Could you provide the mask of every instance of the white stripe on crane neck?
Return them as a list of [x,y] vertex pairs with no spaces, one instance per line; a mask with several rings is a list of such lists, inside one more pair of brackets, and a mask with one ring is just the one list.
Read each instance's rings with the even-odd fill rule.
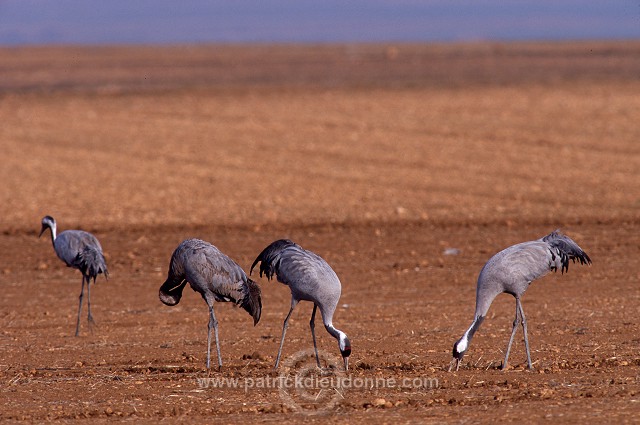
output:
[[456,347],[456,351],[459,353],[466,351],[468,344],[468,339],[467,334],[466,332],[458,343]]
[[339,346],[340,350],[345,350],[346,346],[347,335],[343,332],[339,330],[336,329],[339,335]]

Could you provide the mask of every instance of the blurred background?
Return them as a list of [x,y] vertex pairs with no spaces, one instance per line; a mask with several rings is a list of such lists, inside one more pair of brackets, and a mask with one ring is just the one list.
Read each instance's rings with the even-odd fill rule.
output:
[[586,0],[536,0],[514,1],[492,0],[473,1],[443,0],[422,1],[416,0],[356,0],[352,1],[282,0],[259,1],[251,0],[228,1],[188,0],[122,0],[100,1],[70,0],[2,0],[0,4],[0,45],[48,44],[168,44],[221,42],[236,43],[266,42],[289,43],[373,42],[390,41],[396,42],[510,40],[549,40],[628,39],[640,37],[640,2],[633,0],[590,1]]
[[[640,1],[567,1],[333,0],[210,1],[128,0],[0,0],[0,140],[3,144],[0,181],[12,182],[1,189],[0,225],[30,228],[46,213],[66,218],[68,226],[104,224],[249,223],[449,219],[452,214],[470,220],[548,220],[556,225],[589,217],[635,217],[637,213],[636,145],[640,67]],[[580,182],[567,191],[557,191],[557,182]],[[190,213],[182,213],[183,193],[189,193]],[[547,173],[549,157],[563,165]],[[299,181],[315,182],[313,189]]]

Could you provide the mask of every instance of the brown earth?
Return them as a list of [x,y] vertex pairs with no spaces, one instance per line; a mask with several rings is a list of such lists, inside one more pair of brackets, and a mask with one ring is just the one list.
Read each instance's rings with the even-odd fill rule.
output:
[[[176,419],[187,423],[222,422],[486,422],[505,421],[636,422],[640,416],[640,42],[555,44],[279,46],[181,46],[162,48],[0,48],[1,185],[0,208],[0,418],[17,420]],[[318,397],[338,394],[337,403],[316,416],[298,412],[273,388],[256,388],[255,383],[279,376],[272,369],[290,294],[285,286],[261,279],[264,310],[256,328],[245,311],[217,303],[224,369],[205,371],[207,308],[198,295],[188,289],[178,307],[164,307],[156,297],[174,247],[188,236],[209,240],[247,269],[261,249],[276,238],[288,237],[325,257],[341,278],[344,292],[333,323],[349,335],[354,346],[348,378],[376,385],[319,391]],[[509,245],[541,236],[560,227],[590,253],[592,267],[571,266],[567,275],[554,274],[534,283],[523,299],[535,370],[527,372],[521,333],[517,336],[508,371],[499,370],[514,314],[512,296],[498,296],[457,374],[447,372],[452,345],[472,321],[477,273],[490,255]],[[91,293],[97,325],[90,331],[84,310],[80,337],[73,337],[81,274],[56,259],[48,238],[36,239],[44,214],[54,215],[61,229],[80,228],[94,232],[103,243],[111,275],[107,282],[101,275]],[[284,349],[285,359],[311,347],[309,303],[301,303],[293,315]],[[198,378],[240,378],[240,388],[206,388]],[[337,344],[317,323],[318,339],[321,350],[338,356]]]

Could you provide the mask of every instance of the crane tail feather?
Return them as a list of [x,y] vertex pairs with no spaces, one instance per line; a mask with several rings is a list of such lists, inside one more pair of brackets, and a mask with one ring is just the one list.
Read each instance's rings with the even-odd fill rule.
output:
[[582,265],[586,264],[591,266],[592,262],[587,253],[583,251],[577,243],[567,236],[563,234],[558,230],[557,230],[542,238],[542,240],[548,243],[551,248],[555,250],[555,254],[559,255],[561,266],[561,273],[568,271],[569,261],[570,259],[574,264],[577,260]]
[[109,275],[105,259],[101,251],[92,246],[87,246],[81,251],[77,253],[72,266],[76,267],[86,276],[90,278],[95,282],[96,278],[98,274],[104,274],[107,279]]
[[256,264],[260,263],[259,274],[261,278],[263,274],[270,280],[275,273],[277,275],[281,251],[290,246],[295,246],[296,244],[290,240],[286,239],[281,239],[272,243],[261,252],[254,261],[250,270],[250,276]]

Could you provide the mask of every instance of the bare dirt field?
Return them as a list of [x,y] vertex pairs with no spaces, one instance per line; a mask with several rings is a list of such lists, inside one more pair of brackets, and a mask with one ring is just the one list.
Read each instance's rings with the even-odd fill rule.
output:
[[[274,46],[231,46],[2,48],[0,61],[0,419],[74,422],[119,419],[192,423],[215,422],[347,422],[351,423],[544,421],[632,423],[640,414],[640,42],[588,42],[557,44]],[[291,304],[288,287],[254,276],[263,289],[263,317],[255,328],[246,312],[227,303],[216,304],[224,369],[205,370],[208,311],[199,295],[186,288],[181,304],[168,308],[157,299],[174,247],[189,236],[209,240],[248,271],[255,256],[274,239],[287,237],[323,256],[336,270],[344,289],[333,323],[349,335],[353,346],[347,387],[311,388],[317,400],[272,384],[280,375],[273,368],[284,318]],[[487,258],[504,247],[543,236],[558,227],[577,241],[593,260],[591,268],[572,264],[567,274],[554,273],[534,283],[523,298],[535,369],[527,371],[521,330],[517,335],[508,371],[499,370],[514,316],[514,298],[504,293],[496,299],[457,373],[447,372],[453,344],[473,319],[476,277]],[[90,330],[83,310],[81,336],[73,337],[81,275],[55,257],[49,236],[37,239],[42,216],[54,215],[60,229],[91,230],[102,242],[111,275],[107,282],[101,275],[91,294],[96,325]],[[291,320],[282,356],[290,361],[312,346],[308,323],[313,306],[301,302]],[[337,345],[317,320],[318,346],[330,356],[339,356]]]

